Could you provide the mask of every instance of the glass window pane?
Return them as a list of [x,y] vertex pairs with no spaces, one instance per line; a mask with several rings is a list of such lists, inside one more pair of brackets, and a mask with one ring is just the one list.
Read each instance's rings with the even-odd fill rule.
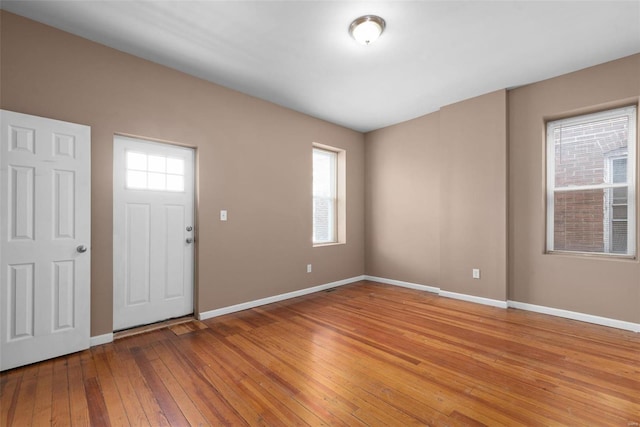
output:
[[627,203],[628,195],[627,196],[628,191],[628,187],[625,187],[621,188],[614,188],[612,194],[613,192],[613,197],[612,202],[614,205],[617,204],[625,204]]
[[166,190],[166,175],[162,173],[156,173],[148,172],[148,189],[153,190]]
[[315,149],[313,155],[313,193],[315,196],[328,197],[332,197],[335,193],[335,180],[337,153]]
[[127,178],[126,187],[132,189],[147,189],[147,172],[129,170],[127,173]]
[[623,158],[612,159],[612,183],[625,183],[627,180],[627,157]]
[[554,196],[554,250],[560,250],[586,252],[605,252],[604,242],[605,230],[604,190],[583,190],[581,191],[557,192]]
[[627,252],[627,243],[628,225],[627,221],[616,221],[612,223],[611,236],[611,246],[610,251],[613,253],[621,253],[623,254]]
[[148,170],[151,172],[162,172],[162,173],[166,172],[166,157],[160,156],[148,155]]
[[331,159],[327,152],[324,152],[319,150],[315,150],[313,160],[313,195],[321,197],[328,197],[330,194],[330,185],[331,179],[330,175],[331,171],[330,165]]
[[338,153],[320,149],[313,149],[313,243],[328,243],[337,241],[336,224],[337,166],[337,159]]
[[127,169],[143,170],[141,171],[147,170],[147,156],[144,154],[135,152],[127,151],[126,156],[126,164]]
[[329,225],[330,205],[328,198],[321,198],[317,197],[313,199],[313,213],[314,217],[313,228],[314,242],[326,242],[330,241],[330,229]]
[[180,175],[184,175],[184,161],[183,159],[175,158],[167,158],[166,161],[167,161],[166,168],[166,172],[170,174]]
[[[605,164],[613,154],[626,152],[629,128],[629,120],[628,116],[624,116],[556,127],[552,135],[555,153],[555,188],[580,185],[594,185],[609,182],[609,178]],[[614,182],[626,182],[626,161],[623,166],[618,160],[614,160]]]
[[612,220],[626,220],[627,218],[628,209],[627,205],[622,205],[618,206],[613,206],[612,209]]
[[184,191],[184,178],[183,176],[175,175],[167,175],[166,178],[166,189],[169,191],[175,191],[180,192]]

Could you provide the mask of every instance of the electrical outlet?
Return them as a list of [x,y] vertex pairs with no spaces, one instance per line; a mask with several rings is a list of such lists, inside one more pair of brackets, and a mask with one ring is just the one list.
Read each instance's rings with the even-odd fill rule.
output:
[[227,210],[221,210],[220,213],[220,221],[227,221]]
[[312,264],[307,264],[307,273],[311,273],[312,271]]
[[472,270],[472,278],[475,279],[480,279],[480,269],[475,268],[473,269]]

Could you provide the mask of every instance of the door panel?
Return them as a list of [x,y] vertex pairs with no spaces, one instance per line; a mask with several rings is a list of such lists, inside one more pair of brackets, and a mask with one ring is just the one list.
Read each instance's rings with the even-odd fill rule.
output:
[[33,322],[34,312],[34,264],[24,264],[22,265],[10,265],[10,280],[8,301],[10,305],[9,313],[10,329],[10,335],[8,341],[12,341],[34,336]]
[[54,320],[53,331],[59,331],[74,327],[74,320],[73,299],[75,287],[75,281],[74,274],[75,268],[74,261],[61,261],[54,263],[54,305]]
[[88,348],[90,337],[90,250],[80,253],[76,247],[83,245],[90,249],[90,127],[6,111],[0,111],[1,150],[0,169],[0,369],[4,370]]
[[194,177],[193,170],[194,154],[192,149],[117,136],[114,139],[114,331],[193,313],[193,244],[186,239],[193,238],[194,204]]
[[75,196],[75,173],[71,171],[54,170],[54,217],[55,239],[74,239],[74,230],[75,220],[74,216]]
[[150,301],[150,290],[149,263],[151,246],[150,241],[149,206],[140,204],[129,204],[126,206],[127,218],[127,231],[125,235],[127,242],[127,251],[125,254],[127,258],[126,267],[126,280],[124,284],[127,297],[127,306],[132,306]]
[[34,184],[35,168],[15,166],[9,166],[9,212],[11,227],[11,240],[34,240],[34,209],[35,205],[34,196]]
[[185,212],[184,206],[165,206],[165,233],[167,238],[166,253],[164,263],[166,267],[166,279],[165,291],[163,296],[165,300],[184,296],[184,287],[183,278],[185,274],[184,237],[184,227],[186,223]]

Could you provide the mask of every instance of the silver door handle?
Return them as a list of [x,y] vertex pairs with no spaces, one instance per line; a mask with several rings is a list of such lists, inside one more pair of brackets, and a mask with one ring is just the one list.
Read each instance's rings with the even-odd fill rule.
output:
[[87,247],[84,245],[78,245],[76,249],[78,253],[85,253],[87,251]]
[[189,244],[193,243],[194,239],[190,237],[188,238],[186,238],[186,243]]

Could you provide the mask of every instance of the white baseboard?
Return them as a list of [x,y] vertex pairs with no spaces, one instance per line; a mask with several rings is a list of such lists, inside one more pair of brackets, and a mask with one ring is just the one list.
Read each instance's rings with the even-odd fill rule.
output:
[[[440,288],[413,283],[367,275],[363,275],[274,296],[200,313],[197,317],[202,320],[285,300],[364,280],[366,280],[413,289],[434,293],[444,297],[506,309],[510,308],[519,309],[571,319],[640,333],[640,324],[560,309],[513,301],[503,301],[441,290]],[[92,346],[113,342],[113,333],[90,338]]]
[[452,298],[485,305],[488,305],[501,308],[507,308],[507,302],[496,300],[465,294],[460,294],[442,290],[437,287],[429,286],[413,283],[400,281],[398,280],[365,275],[365,280],[366,280],[403,287],[413,289],[435,293],[443,297]]
[[436,287],[429,286],[408,282],[401,281],[397,280],[384,278],[373,276],[365,275],[364,280],[374,281],[375,282],[393,285],[407,288],[429,292],[434,293],[439,293],[440,289]]
[[508,308],[507,301],[503,301],[481,297],[465,294],[456,293],[447,291],[440,290],[439,295],[445,297],[455,299],[486,305],[505,309]]
[[352,283],[363,280],[365,280],[365,276],[362,275],[325,284],[287,293],[264,298],[217,309],[199,313],[198,318],[199,320],[203,320],[239,311],[245,310],[264,305],[289,299],[317,292],[336,287]]
[[508,301],[508,307],[516,309],[520,309],[540,313],[591,323],[635,332],[640,332],[640,324],[592,315],[560,309],[550,307],[542,306],[514,301]]
[[113,342],[113,333],[110,333],[101,335],[97,336],[94,336],[90,337],[90,346],[92,347],[104,344]]

